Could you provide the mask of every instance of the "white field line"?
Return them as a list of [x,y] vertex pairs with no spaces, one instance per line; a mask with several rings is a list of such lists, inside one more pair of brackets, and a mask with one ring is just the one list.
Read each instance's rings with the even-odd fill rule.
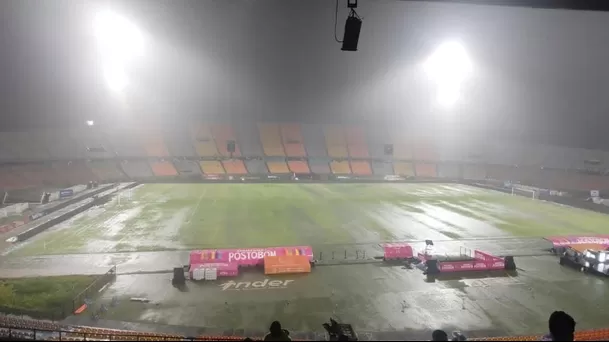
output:
[[202,200],[206,194],[207,190],[207,188],[205,188],[198,200],[197,204],[191,214],[186,223],[190,223],[194,215],[198,210],[202,201]]

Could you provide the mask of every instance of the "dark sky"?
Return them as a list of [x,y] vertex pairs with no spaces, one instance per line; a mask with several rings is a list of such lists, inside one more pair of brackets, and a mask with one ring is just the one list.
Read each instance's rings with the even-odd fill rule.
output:
[[[342,52],[334,39],[334,0],[289,1],[279,0],[154,1],[6,0],[0,2],[0,120],[2,130],[53,125],[77,127],[89,118],[110,125],[126,120],[170,124],[194,117],[319,122],[360,121],[364,123],[378,121],[437,130],[439,135],[446,131],[483,133],[490,137],[500,136],[584,147],[609,147],[609,67],[609,13],[478,6],[414,2],[361,0],[358,12],[364,19],[358,52]],[[108,9],[130,18],[146,35],[145,57],[129,70],[131,85],[120,98],[108,90],[101,75],[100,58],[92,32],[92,17],[102,9]],[[464,45],[473,62],[474,72],[463,92],[464,102],[449,111],[430,107],[430,90],[421,79],[420,65],[436,46],[447,40],[458,40]],[[346,16],[345,1],[341,0],[338,25],[340,37]]]

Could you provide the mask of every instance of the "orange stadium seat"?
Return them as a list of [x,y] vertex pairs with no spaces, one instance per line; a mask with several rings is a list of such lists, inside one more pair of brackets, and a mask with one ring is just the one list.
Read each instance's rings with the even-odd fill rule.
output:
[[328,125],[324,127],[324,133],[328,155],[331,157],[348,157],[348,151],[344,133],[341,126],[337,125]]
[[153,173],[157,176],[177,176],[177,171],[172,163],[167,161],[162,161],[158,162],[153,162],[152,161],[151,166]]
[[166,157],[170,156],[168,149],[163,138],[160,133],[156,132],[146,132],[142,134],[143,146],[147,156],[154,157]]
[[368,148],[366,141],[366,137],[364,131],[361,127],[355,126],[350,126],[345,129],[346,134],[346,138],[349,155],[352,157],[361,158],[365,158],[369,157]]
[[264,154],[267,156],[285,156],[280,134],[279,125],[275,124],[258,124],[260,139],[262,143]]
[[340,161],[334,160],[330,162],[330,167],[333,174],[351,174],[351,170],[350,166],[349,161]]
[[393,167],[394,165],[394,173],[397,175],[403,176],[412,177],[416,174],[414,174],[414,169],[412,163],[406,162],[394,162]]
[[268,169],[270,173],[277,174],[281,174],[290,173],[290,171],[285,161],[268,161],[267,164]]
[[415,163],[415,172],[417,177],[430,177],[432,178],[437,177],[437,169],[436,164],[428,163]]
[[241,156],[239,145],[236,141],[235,136],[234,130],[230,124],[216,124],[211,126],[211,131],[215,141],[218,150],[221,156],[230,156],[231,154],[227,148],[228,141],[235,141],[235,150],[232,154],[232,156]]
[[288,161],[288,166],[291,172],[298,173],[310,173],[310,170],[307,162],[305,161]]
[[225,160],[221,162],[227,174],[246,174],[248,173],[246,168],[242,160]]
[[369,162],[365,161],[351,161],[350,164],[351,170],[353,174],[358,175],[372,175],[372,172],[371,167]]
[[192,132],[192,136],[196,151],[199,156],[216,156],[219,154],[216,145],[215,141],[208,126],[206,125],[199,125],[194,128]]
[[208,174],[223,174],[226,172],[225,171],[222,165],[219,161],[201,161],[200,164],[203,173]]
[[280,127],[283,144],[285,151],[287,156],[295,156],[297,157],[306,156],[305,148],[303,142],[303,138],[300,126],[299,124],[282,124]]

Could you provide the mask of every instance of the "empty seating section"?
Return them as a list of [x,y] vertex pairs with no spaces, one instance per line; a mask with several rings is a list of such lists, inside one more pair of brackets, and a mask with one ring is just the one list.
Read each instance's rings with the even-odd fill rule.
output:
[[[166,133],[164,136],[166,145],[170,156],[177,157],[193,157],[198,156],[194,148],[194,140],[189,133],[189,128],[183,127],[179,127],[168,131]],[[197,165],[197,169],[199,168]]]
[[484,165],[472,164],[464,164],[462,167],[462,176],[464,179],[475,180],[482,180],[486,179],[486,170]]
[[412,163],[406,162],[402,162],[398,161],[393,163],[394,169],[394,175],[407,176],[411,177],[415,176],[414,169]]
[[350,174],[351,172],[349,161],[345,160],[344,161],[332,160],[330,163],[330,168],[333,174]]
[[330,160],[326,158],[309,158],[309,166],[311,170],[312,173],[319,174],[329,174],[331,173],[330,166]]
[[299,157],[306,156],[306,153],[303,142],[303,137],[300,126],[299,124],[281,124],[280,128],[284,149],[287,156],[292,156]]
[[236,141],[235,136],[234,130],[230,124],[216,124],[211,126],[211,131],[215,141],[219,154],[223,156],[230,156],[231,154],[228,150],[227,145],[229,141],[235,141],[235,150],[232,154],[232,156],[241,156],[239,145]]
[[29,187],[49,186],[55,184],[61,183],[61,177],[58,177],[55,170],[49,164],[41,163],[32,163],[28,164],[21,164],[13,166],[12,168],[14,172],[22,176],[25,180]]
[[436,164],[430,163],[419,162],[415,163],[415,173],[416,177],[427,178],[432,178],[437,177],[437,168]]
[[325,125],[324,128],[324,133],[326,145],[327,150],[330,157],[335,157],[346,158],[349,156],[344,132],[341,126],[337,125]]
[[115,161],[94,160],[87,163],[88,166],[97,177],[103,182],[120,181],[127,180],[127,176],[122,172]]
[[355,126],[347,126],[345,129],[348,152],[351,157],[358,158],[365,158],[369,157],[368,148],[366,138],[364,131],[361,127]]
[[222,164],[227,174],[246,174],[248,173],[246,168],[242,160],[223,160]]
[[279,129],[279,125],[275,124],[258,124],[260,139],[261,140],[264,153],[267,156],[285,156]]
[[310,173],[310,170],[308,165],[306,161],[288,161],[288,166],[290,171],[296,173]]
[[124,161],[121,163],[121,167],[128,177],[132,179],[140,179],[152,177],[153,173],[148,163],[144,161]]
[[123,129],[119,130],[113,131],[109,134],[109,139],[113,146],[117,156],[122,157],[141,157],[146,155],[142,143],[141,137],[139,132],[128,131],[127,129]]
[[322,125],[306,124],[301,125],[304,141],[304,146],[309,157],[323,157],[327,156],[327,152],[325,144],[325,140]]
[[219,161],[201,161],[200,164],[203,173],[208,174],[223,174],[226,172],[225,171],[222,165]]
[[436,147],[434,143],[431,139],[427,138],[415,138],[413,142],[413,150],[412,148],[413,159],[419,161],[435,161],[439,160],[438,152]]
[[0,144],[5,151],[16,160],[25,161],[36,161],[49,160],[51,156],[45,144],[45,141],[39,136],[40,132],[8,132],[0,134]]
[[195,149],[198,155],[203,157],[216,156],[219,154],[216,146],[215,141],[208,126],[206,125],[196,125],[192,131],[192,136]]
[[385,145],[394,143],[385,126],[377,125],[370,125],[366,127],[367,139],[367,144],[370,156],[374,158],[378,158],[389,159],[394,157],[385,154]]
[[460,169],[460,165],[456,163],[443,163],[437,165],[437,169],[438,177],[452,179],[456,179],[460,178],[461,171]]
[[275,174],[279,174],[290,173],[290,171],[288,167],[286,162],[283,160],[270,160],[268,161],[267,162],[267,166],[270,173]]
[[76,139],[80,143],[79,147],[87,158],[92,159],[104,159],[116,157],[116,153],[112,144],[110,144],[109,139],[104,135],[102,131],[98,130],[89,130],[88,132],[84,132],[74,139]]
[[61,162],[54,162],[52,165],[55,170],[58,177],[62,179],[66,185],[70,186],[80,184],[85,184],[91,181],[95,181],[99,180],[98,178],[91,170],[84,161],[65,161]]
[[0,169],[0,189],[4,190],[19,189],[26,188],[30,186],[25,178],[20,174],[9,166],[2,166]]
[[67,130],[49,130],[41,134],[41,139],[43,139],[44,143],[48,150],[51,158],[63,160],[73,160],[85,157],[84,148],[84,143],[81,139],[77,140],[72,137],[71,134],[78,135],[78,133]]
[[354,175],[372,175],[372,172],[369,161],[351,161],[350,163],[350,167],[351,171]]
[[174,166],[171,162],[167,161],[159,161],[157,162],[151,162],[151,167],[154,174],[154,175],[159,176],[177,176],[178,174]]
[[394,175],[394,173],[393,166],[391,162],[377,161],[373,161],[372,164],[372,169],[374,174],[377,175]]
[[177,172],[181,175],[201,175],[201,170],[199,165],[198,162],[189,160],[183,160],[175,159],[173,162]]
[[268,173],[268,169],[265,162],[262,160],[246,160],[245,163],[247,169],[250,174],[264,174]]
[[244,156],[264,156],[258,129],[255,123],[240,122],[234,125],[237,141],[239,145],[241,154]]
[[168,149],[163,138],[161,134],[157,132],[145,132],[142,136],[143,146],[147,156],[152,157],[166,157],[170,156]]

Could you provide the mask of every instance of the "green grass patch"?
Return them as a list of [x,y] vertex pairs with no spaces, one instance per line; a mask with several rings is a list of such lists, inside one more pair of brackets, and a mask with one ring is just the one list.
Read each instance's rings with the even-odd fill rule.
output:
[[42,277],[28,278],[6,279],[0,280],[0,305],[3,313],[23,314],[37,318],[46,318],[50,319],[59,317],[63,314],[70,314],[72,307],[72,301],[75,296],[87,288],[96,278],[96,276],[80,275],[72,275],[70,276]]

